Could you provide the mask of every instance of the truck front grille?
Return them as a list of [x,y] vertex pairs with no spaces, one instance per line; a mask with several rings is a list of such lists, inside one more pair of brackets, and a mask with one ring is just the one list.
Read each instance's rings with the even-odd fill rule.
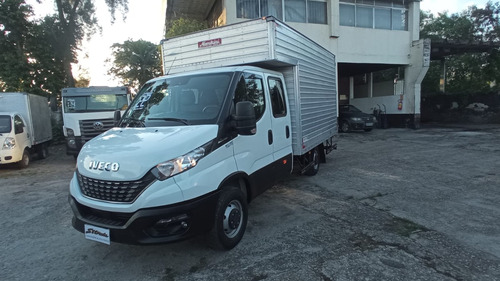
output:
[[112,202],[127,203],[132,202],[141,194],[143,190],[153,182],[156,178],[150,173],[147,174],[141,179],[133,181],[110,181],[94,179],[92,178],[83,176],[77,170],[77,176],[81,192],[88,197],[100,200]]
[[95,120],[80,120],[79,124],[80,126],[81,135],[82,141],[86,142],[100,134],[114,127],[114,120],[112,119],[97,119]]

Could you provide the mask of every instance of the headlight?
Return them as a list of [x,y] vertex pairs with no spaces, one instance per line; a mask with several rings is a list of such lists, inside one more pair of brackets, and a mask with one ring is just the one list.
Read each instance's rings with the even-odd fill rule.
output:
[[4,142],[2,148],[3,149],[11,149],[15,148],[16,144],[15,143],[15,139],[11,137],[7,137]]
[[196,166],[199,160],[203,158],[207,154],[209,149],[212,142],[210,142],[186,154],[176,158],[159,164],[154,168],[153,167],[152,173],[160,180],[164,180],[175,175],[183,172],[187,170]]
[[356,121],[362,121],[362,118],[356,117],[351,117],[351,120]]

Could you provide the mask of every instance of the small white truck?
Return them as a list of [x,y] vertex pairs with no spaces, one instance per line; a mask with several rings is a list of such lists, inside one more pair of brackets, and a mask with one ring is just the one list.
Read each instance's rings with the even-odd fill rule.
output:
[[33,94],[13,92],[7,93],[0,93],[0,164],[5,164],[16,163],[19,168],[24,168],[29,165],[32,154],[36,153],[40,159],[46,158],[48,154],[48,145],[52,138],[51,114],[47,98]]
[[88,239],[105,243],[116,242],[142,244],[173,242],[207,231],[211,242],[217,248],[230,249],[237,245],[245,232],[248,216],[247,204],[273,184],[276,180],[293,172],[309,175],[316,174],[327,153],[334,149],[337,126],[336,63],[333,54],[278,20],[266,18],[220,27],[162,41],[163,62],[166,76],[153,79],[145,84],[121,119],[118,126],[84,144],[77,160],[77,169],[71,182],[69,201],[74,213],[73,226]]
[[103,87],[67,88],[62,90],[63,133],[66,139],[66,151],[68,155],[77,156],[81,148],[87,141],[113,127],[114,127],[114,111],[119,110],[124,113],[131,101],[131,97],[130,92],[127,87]]

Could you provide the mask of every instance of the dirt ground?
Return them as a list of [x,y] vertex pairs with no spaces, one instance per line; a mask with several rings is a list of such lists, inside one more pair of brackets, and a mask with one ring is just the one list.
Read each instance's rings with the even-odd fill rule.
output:
[[500,125],[475,126],[425,126],[419,130],[403,129],[375,130],[369,133],[359,132],[339,135],[338,150],[331,152],[315,177],[291,176],[263,194],[250,204],[247,232],[239,245],[229,252],[214,251],[207,246],[203,236],[179,243],[149,246],[134,246],[113,243],[109,246],[84,239],[83,235],[71,227],[72,214],[68,202],[68,186],[75,167],[74,157],[65,155],[64,146],[52,146],[48,159],[33,161],[27,169],[18,170],[8,166],[0,166],[0,219],[2,238],[0,242],[0,280],[305,280],[500,280],[500,145]]

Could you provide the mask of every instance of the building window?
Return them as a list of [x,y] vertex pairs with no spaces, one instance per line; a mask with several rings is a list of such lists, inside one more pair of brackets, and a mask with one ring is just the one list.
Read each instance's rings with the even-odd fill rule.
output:
[[281,20],[288,22],[297,22],[323,24],[327,24],[327,4],[326,0],[236,0],[237,12],[237,17],[240,18],[253,19],[268,16],[273,16]]
[[251,19],[260,17],[259,12],[259,0],[237,0],[237,17],[240,18],[246,18]]
[[378,29],[391,29],[391,9],[383,8],[375,8],[374,13],[375,11],[375,28]]
[[260,6],[261,8],[261,15],[264,16],[273,16],[279,19],[279,20],[283,20],[283,11],[282,0],[261,0]]
[[340,7],[340,25],[345,26],[355,26],[355,6],[353,5],[345,5],[341,4]]
[[352,26],[366,28],[394,30],[408,30],[408,25],[407,21],[408,15],[408,11],[407,6],[396,1],[386,0],[341,0],[339,5],[340,17],[339,22],[341,26]]
[[327,3],[323,1],[312,1],[310,0],[306,3],[308,3],[308,22],[311,23],[323,24],[327,24]]

